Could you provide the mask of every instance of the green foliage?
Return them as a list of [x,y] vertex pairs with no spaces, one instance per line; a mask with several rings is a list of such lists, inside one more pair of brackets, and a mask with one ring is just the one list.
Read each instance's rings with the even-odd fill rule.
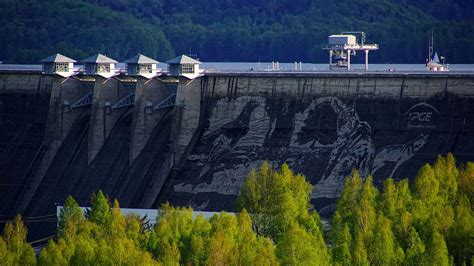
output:
[[159,24],[148,21],[142,21],[125,12],[113,11],[106,7],[81,1],[69,1],[65,0],[53,1],[42,1],[22,0],[18,1],[6,0],[0,6],[0,21],[2,25],[0,32],[1,39],[0,44],[0,61],[23,63],[36,63],[43,58],[57,52],[62,53],[79,61],[97,53],[104,53],[113,58],[124,60],[140,52],[152,57],[167,59],[171,58],[174,53]]
[[157,222],[151,230],[136,216],[123,216],[118,201],[114,200],[112,204],[101,191],[91,197],[91,208],[84,214],[72,196],[67,198],[59,217],[57,238],[49,241],[37,258],[31,246],[26,241],[27,231],[19,215],[7,224],[0,239],[0,265],[225,265],[454,265],[471,265],[474,248],[474,217],[472,199],[472,185],[474,165],[470,163],[457,167],[453,156],[449,154],[445,157],[439,157],[433,165],[426,164],[419,171],[410,187],[407,179],[398,181],[388,178],[379,193],[370,176],[364,178],[355,170],[347,177],[328,232],[328,244],[324,240],[321,222],[309,201],[311,186],[302,175],[294,174],[285,163],[277,170],[265,161],[259,169],[250,172],[241,189],[238,199],[240,213],[230,214],[223,212],[207,220],[201,215],[196,216],[191,208],[173,207],[165,203],[158,212]]
[[249,215],[245,210],[236,216],[223,213],[216,215],[209,220],[205,220],[201,214],[194,219],[192,210],[187,208],[174,208],[166,204],[161,207],[159,218],[156,225],[151,233],[147,248],[158,261],[166,265],[192,264],[197,265],[274,265],[278,264],[276,258],[273,243],[265,237],[258,236],[254,233]]
[[329,234],[333,257],[336,264],[345,265],[355,264],[362,265],[446,265],[454,263],[459,265],[472,263],[474,231],[473,209],[469,199],[472,195],[471,184],[473,170],[471,162],[459,169],[451,153],[444,157],[439,157],[433,165],[425,164],[419,171],[410,189],[407,179],[396,182],[392,179],[386,179],[381,193],[374,187],[370,176],[364,179],[356,171],[346,179],[344,189],[337,205],[336,211],[332,219],[332,227]]
[[36,63],[40,59],[56,52],[60,52],[79,60],[96,53],[101,52],[119,60],[124,60],[139,52],[165,61],[175,54],[194,52],[207,61],[285,61],[326,62],[327,52],[322,49],[326,43],[328,35],[354,29],[366,31],[370,41],[379,43],[382,50],[371,55],[374,62],[425,63],[428,29],[436,28],[435,39],[436,49],[448,58],[451,63],[470,63],[474,61],[474,54],[465,52],[474,48],[473,2],[468,0],[431,1],[427,0],[378,0],[342,1],[306,0],[302,1],[196,0],[139,0],[135,1],[83,0],[78,1],[58,0],[35,1],[31,0],[4,0],[0,8],[2,26],[0,30],[0,60],[17,63],[22,62]]
[[149,265],[156,264],[149,253],[143,250],[140,245],[143,238],[137,236],[141,230],[137,224],[140,221],[135,217],[124,217],[121,213],[119,205],[117,201],[111,206],[103,193],[100,190],[97,195],[93,195],[91,202],[91,208],[86,217],[83,216],[82,212],[73,198],[69,197],[66,201],[60,216],[60,224],[58,234],[58,239],[49,241],[48,245],[41,251],[38,261],[39,265],[129,265]]
[[281,263],[286,265],[329,264],[330,257],[323,238],[319,214],[311,209],[309,198],[312,188],[311,184],[306,181],[303,175],[295,175],[289,168],[287,164],[283,164],[279,171],[271,167],[268,162],[264,162],[258,170],[252,170],[245,180],[239,194],[238,203],[240,209],[246,208],[249,212],[254,228],[258,234],[271,238],[276,244],[278,257]]
[[3,233],[2,237],[0,239],[0,264],[5,265],[36,265],[36,259],[34,251],[32,247],[26,242],[27,230],[23,223],[21,216],[17,215],[13,222],[8,222],[5,227]]

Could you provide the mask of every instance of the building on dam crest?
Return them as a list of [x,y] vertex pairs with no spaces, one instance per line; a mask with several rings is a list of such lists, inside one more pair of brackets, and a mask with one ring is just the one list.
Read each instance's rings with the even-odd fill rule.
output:
[[43,59],[40,61],[43,65],[43,73],[46,74],[57,74],[64,77],[68,77],[74,74],[74,66],[75,60],[65,56],[58,53],[55,54]]
[[130,75],[137,75],[142,76],[146,78],[151,78],[157,75],[158,75],[159,70],[157,66],[159,62],[155,60],[140,54],[137,55],[124,61],[127,67],[127,74]]
[[85,64],[85,73],[89,75],[97,75],[102,76],[106,78],[109,78],[117,74],[115,70],[115,66],[118,62],[117,61],[106,56],[101,54],[97,54],[81,61]]
[[182,55],[168,61],[167,62],[168,66],[168,70],[171,76],[182,76],[186,77],[190,79],[194,79],[200,75],[200,70],[199,66],[201,62],[197,60],[185,55]]

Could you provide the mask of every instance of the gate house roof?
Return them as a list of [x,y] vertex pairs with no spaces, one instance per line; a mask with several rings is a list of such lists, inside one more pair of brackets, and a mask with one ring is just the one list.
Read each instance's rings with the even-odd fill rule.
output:
[[201,64],[201,62],[190,57],[185,55],[180,55],[182,56],[179,56],[166,62],[166,63],[171,64]]
[[141,54],[137,54],[137,55],[131,58],[124,61],[124,63],[131,64],[158,64],[159,62],[155,60],[145,56]]
[[82,60],[83,63],[118,63],[117,61],[106,56],[101,54],[97,54],[97,55],[92,56],[86,59]]
[[78,62],[76,61],[75,60],[58,53],[55,54],[41,60],[40,61],[40,62],[45,63],[74,63]]

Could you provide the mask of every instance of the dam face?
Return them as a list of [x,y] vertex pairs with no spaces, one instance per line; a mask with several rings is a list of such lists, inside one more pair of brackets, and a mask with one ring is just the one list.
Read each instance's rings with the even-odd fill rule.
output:
[[[295,73],[208,73],[193,80],[163,76],[154,79],[132,78],[124,75],[109,79],[87,76],[68,78],[37,73],[0,73],[0,157],[0,215],[11,216],[19,212],[27,216],[55,214],[55,203],[61,203],[71,194],[82,206],[87,205],[91,193],[101,190],[120,201],[122,207],[153,208],[164,202],[212,211],[233,210],[235,199],[247,173],[266,159],[276,166],[285,162],[296,172],[304,174],[313,185],[312,202],[323,215],[329,214],[342,188],[344,178],[357,168],[363,176],[372,175],[378,185],[388,177],[413,178],[422,164],[434,161],[439,154],[453,153],[459,162],[474,160],[474,76],[469,74]],[[29,225],[33,237],[46,235],[54,230],[56,223]],[[168,99],[175,99],[174,105],[162,105]]]
[[241,185],[250,169],[258,167],[264,159],[277,166],[285,162],[295,171],[304,174],[313,185],[312,201],[322,214],[330,213],[336,199],[340,195],[345,177],[357,168],[363,176],[372,175],[376,183],[380,184],[388,177],[401,178],[414,177],[422,164],[433,162],[439,154],[453,153],[459,161],[473,160],[474,131],[474,80],[470,77],[447,75],[346,74],[294,75],[282,75],[216,74],[206,76],[189,84],[178,92],[177,106],[181,108],[179,122],[175,125],[178,133],[173,141],[175,148],[175,158],[181,158],[176,172],[170,176],[160,198],[161,202],[168,201],[172,204],[188,205],[205,210],[232,210]]

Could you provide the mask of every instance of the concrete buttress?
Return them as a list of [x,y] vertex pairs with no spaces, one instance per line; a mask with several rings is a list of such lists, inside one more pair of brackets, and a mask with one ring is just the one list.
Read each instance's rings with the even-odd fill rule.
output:
[[114,108],[115,104],[126,97],[130,94],[135,92],[135,82],[130,80],[121,80],[117,78],[110,78],[108,79],[97,77],[94,87],[94,94],[91,113],[89,134],[88,143],[88,165],[92,162],[102,147],[114,126],[119,119],[131,106],[127,106],[119,108]]
[[37,189],[49,167],[68,132],[78,117],[82,116],[90,110],[89,106],[85,106],[78,108],[71,108],[71,104],[83,97],[91,92],[90,82],[83,82],[74,78],[65,78],[58,76],[52,76],[51,94],[44,137],[42,145],[44,148],[45,152],[34,173],[27,181],[27,183],[16,208],[18,212],[22,212],[26,208]]
[[159,103],[176,92],[177,82],[169,81],[165,81],[157,79],[147,79],[139,77],[137,79],[132,129],[130,156],[130,165],[138,157],[148,141],[155,127],[169,110],[169,108],[164,108],[155,110],[154,107]]

